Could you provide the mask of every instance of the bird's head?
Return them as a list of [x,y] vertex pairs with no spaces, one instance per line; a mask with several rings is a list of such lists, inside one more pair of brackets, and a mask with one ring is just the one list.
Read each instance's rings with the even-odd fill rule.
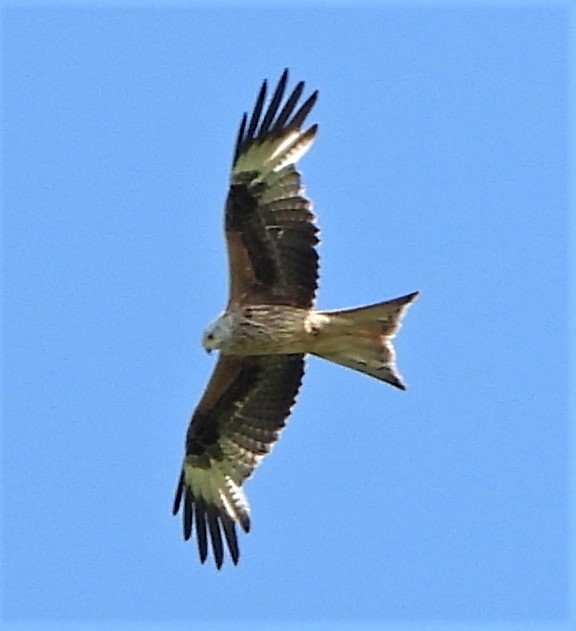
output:
[[228,315],[222,315],[207,327],[203,334],[202,343],[203,348],[209,353],[213,350],[220,350],[231,337],[231,324]]

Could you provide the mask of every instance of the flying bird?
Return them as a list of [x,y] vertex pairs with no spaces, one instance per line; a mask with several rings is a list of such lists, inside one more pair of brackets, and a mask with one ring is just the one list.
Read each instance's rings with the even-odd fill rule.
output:
[[225,212],[225,228],[229,265],[229,299],[225,310],[204,332],[202,343],[206,351],[220,351],[214,372],[190,422],[185,441],[185,455],[173,506],[174,515],[182,510],[184,539],[188,541],[194,529],[201,563],[206,562],[210,546],[218,570],[222,566],[226,547],[234,564],[239,562],[237,526],[247,533],[250,529],[250,511],[242,486],[278,439],[294,404],[303,378],[305,355],[310,354],[353,369],[404,390],[403,382],[396,368],[392,341],[408,306],[417,298],[418,292],[365,307],[333,311],[313,310],[318,281],[318,230],[310,201],[305,195],[296,163],[311,147],[318,133],[317,123],[304,130],[305,122],[319,97],[316,90],[300,105],[305,83],[301,81],[286,97],[288,70],[284,71],[271,97],[267,100],[267,84],[264,80],[251,115],[244,114],[237,136]]

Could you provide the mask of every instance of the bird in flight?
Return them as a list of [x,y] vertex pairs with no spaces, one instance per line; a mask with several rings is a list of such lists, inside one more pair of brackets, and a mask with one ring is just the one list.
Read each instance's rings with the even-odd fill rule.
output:
[[396,368],[392,341],[408,306],[417,298],[418,292],[364,307],[332,311],[313,310],[318,282],[318,231],[310,200],[305,196],[296,164],[314,143],[318,126],[303,127],[318,98],[316,90],[300,105],[305,83],[300,81],[286,97],[288,74],[286,69],[269,100],[264,80],[251,115],[244,114],[236,139],[225,216],[225,228],[229,265],[229,299],[225,310],[204,332],[202,344],[207,351],[220,351],[214,372],[190,422],[185,441],[185,454],[172,512],[182,511],[184,540],[189,540],[194,529],[201,563],[206,562],[210,547],[218,570],[222,567],[226,546],[234,565],[239,561],[237,526],[247,533],[250,529],[249,505],[242,486],[279,437],[294,404],[303,377],[305,355],[310,354],[353,369],[404,390],[405,386]]

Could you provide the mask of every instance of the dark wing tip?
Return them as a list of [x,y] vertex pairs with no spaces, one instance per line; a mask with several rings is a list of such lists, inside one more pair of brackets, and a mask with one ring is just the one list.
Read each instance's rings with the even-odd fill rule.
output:
[[[222,535],[223,533],[231,559],[234,565],[238,564],[240,556],[235,522],[229,515],[221,511],[215,506],[207,503],[201,498],[196,498],[191,490],[184,484],[184,473],[182,473],[179,480],[173,510],[175,516],[182,505],[183,511],[183,534],[185,542],[190,539],[194,529],[195,531],[200,562],[204,564],[208,558],[209,550],[209,542],[217,569],[220,570],[224,562],[224,548]],[[249,516],[243,516],[240,525],[245,532],[249,532],[250,526]]]
[[198,550],[201,563],[206,561],[208,554],[207,523],[206,504],[204,500],[200,498],[196,498],[195,507],[195,526]]
[[297,129],[301,127],[308,115],[315,105],[318,99],[319,93],[316,89],[311,95],[304,103],[296,113],[291,120],[288,126],[293,129]]
[[223,563],[224,555],[221,532],[219,522],[218,511],[216,507],[212,505],[208,505],[206,509],[206,516],[214,558],[217,569],[221,568]]
[[317,134],[319,129],[319,125],[315,122],[309,129],[308,128],[304,134],[305,139],[313,139]]
[[263,118],[258,131],[258,138],[264,134],[268,133],[271,124],[277,113],[285,91],[288,74],[285,70],[278,83],[274,93],[271,99],[266,112]]
[[244,113],[238,132],[235,145],[234,155],[236,160],[240,152],[240,148],[242,144],[246,127],[247,121],[247,113]]
[[262,140],[272,134],[278,135],[287,130],[299,129],[314,106],[318,98],[318,90],[314,91],[299,109],[294,113],[296,107],[306,84],[300,80],[281,107],[284,96],[289,75],[288,68],[285,68],[266,108],[264,108],[267,94],[268,81],[264,80],[259,92],[251,115],[244,114],[237,136],[233,162],[235,163],[240,155],[251,143]]
[[191,492],[187,489],[186,489],[184,497],[183,524],[183,536],[185,541],[190,540],[192,529],[193,507],[193,497]]
[[222,515],[220,519],[222,528],[233,563],[237,566],[239,559],[239,550],[235,522],[227,515]]
[[249,533],[250,532],[251,524],[250,518],[248,514],[245,513],[240,516],[240,525],[245,533]]
[[267,92],[267,82],[268,81],[264,80],[258,95],[256,101],[252,114],[246,135],[247,140],[253,137],[258,125],[262,111]]
[[182,471],[178,482],[175,494],[172,510],[172,514],[175,515],[178,513],[181,504],[182,496],[184,488],[184,472]]

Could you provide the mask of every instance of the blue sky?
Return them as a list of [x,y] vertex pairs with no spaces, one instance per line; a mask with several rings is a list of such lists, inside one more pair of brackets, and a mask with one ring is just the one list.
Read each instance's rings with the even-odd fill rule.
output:
[[[138,628],[235,628],[240,625],[285,628],[451,628],[569,628],[568,346],[568,10],[557,4],[541,7],[385,5],[369,7],[163,6],[112,3],[91,7],[9,5],[4,12],[4,229],[3,616],[8,628],[56,628],[136,624]],[[299,402],[279,443],[246,486],[252,509],[253,532],[241,538],[241,564],[221,570],[199,565],[194,544],[182,542],[180,520],[169,515],[188,421],[215,363],[199,346],[201,331],[225,305],[227,285],[222,213],[234,138],[242,112],[251,107],[262,79],[276,81],[285,65],[321,97],[310,121],[320,123],[319,140],[300,166],[322,230],[320,308],[348,307],[421,290],[397,340],[399,367],[410,389],[404,393],[342,368],[311,359]]]

